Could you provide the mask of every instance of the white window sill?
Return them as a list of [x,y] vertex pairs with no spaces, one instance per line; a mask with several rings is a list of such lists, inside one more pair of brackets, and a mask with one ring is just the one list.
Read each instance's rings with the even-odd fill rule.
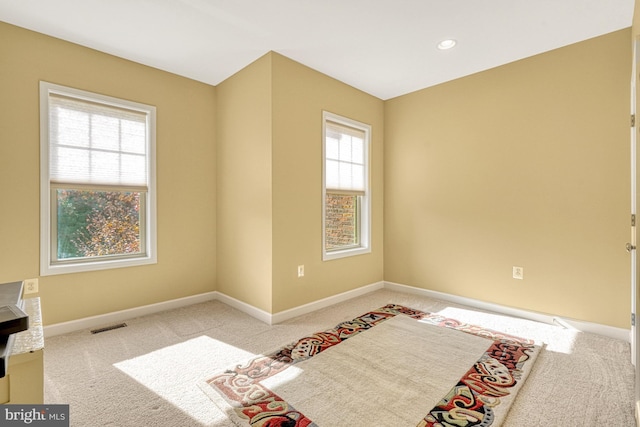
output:
[[353,248],[349,249],[326,252],[323,253],[323,261],[326,261],[354,256],[370,253],[372,248],[368,247],[359,247],[357,248]]
[[89,262],[48,265],[42,265],[40,275],[45,276],[83,272],[129,267],[153,264],[157,264],[157,259],[154,257],[141,257],[139,258],[113,260],[106,260]]

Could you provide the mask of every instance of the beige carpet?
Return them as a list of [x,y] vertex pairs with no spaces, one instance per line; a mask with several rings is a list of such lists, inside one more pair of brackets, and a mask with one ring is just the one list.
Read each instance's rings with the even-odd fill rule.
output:
[[80,427],[111,426],[159,426],[163,427],[192,426],[228,427],[233,425],[227,416],[215,406],[196,384],[199,380],[210,377],[241,360],[245,360],[291,342],[304,335],[325,329],[392,302],[512,334],[531,338],[546,345],[510,410],[502,427],[575,426],[633,426],[633,394],[634,372],[630,360],[629,343],[554,326],[477,311],[436,300],[386,290],[382,290],[273,326],[267,325],[219,302],[209,302],[127,321],[128,327],[94,335],[85,330],[47,339],[45,343],[45,402],[50,403],[70,404],[71,425]]
[[[307,425],[301,414],[319,426],[337,426],[364,427],[382,425],[414,427],[432,416],[455,420],[457,426],[469,425],[500,426],[534,362],[540,348],[536,346],[486,338],[493,332],[457,324],[456,328],[440,326],[403,315],[395,315],[395,310],[385,307],[371,316],[376,326],[361,330],[360,318],[302,340],[268,356],[255,358],[209,380],[202,388],[212,399],[238,426],[261,425],[283,425],[291,419],[296,419],[300,425]],[[428,411],[442,403],[446,395],[446,405],[453,406],[445,410]],[[345,327],[349,333],[342,341],[336,339]],[[381,321],[375,317],[378,313],[394,316]],[[292,358],[288,357],[290,351],[301,355]],[[508,367],[493,357],[499,357]],[[330,345],[318,352],[324,344]]]

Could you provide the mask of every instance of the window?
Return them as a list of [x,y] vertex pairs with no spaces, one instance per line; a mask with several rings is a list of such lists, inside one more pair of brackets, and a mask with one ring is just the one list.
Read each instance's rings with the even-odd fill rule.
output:
[[323,261],[370,252],[370,205],[369,182],[369,146],[371,126],[329,113],[323,112]]
[[156,263],[155,198],[155,107],[104,96],[48,83],[40,82],[41,121],[41,275],[49,275]]

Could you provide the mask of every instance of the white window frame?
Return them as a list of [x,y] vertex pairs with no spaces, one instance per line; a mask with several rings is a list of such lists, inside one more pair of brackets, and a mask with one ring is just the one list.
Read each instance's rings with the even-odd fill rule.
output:
[[[327,111],[323,111],[322,120],[322,253],[323,261],[325,261],[366,254],[371,252],[371,212],[370,165],[371,126],[367,124],[332,113]],[[331,122],[354,128],[363,131],[365,135],[364,145],[365,171],[365,189],[364,193],[360,198],[359,208],[360,216],[358,219],[359,227],[359,245],[343,249],[331,250],[326,250],[326,198],[327,192],[326,181],[326,134],[327,122]]]
[[[155,154],[156,124],[156,108],[152,106],[41,81],[40,86],[40,248],[40,275],[43,276],[137,266],[157,263],[157,232],[156,219],[157,215],[156,198],[156,158]],[[108,256],[56,262],[52,246],[56,231],[51,219],[56,215],[52,211],[56,202],[52,199],[52,187],[50,181],[49,142],[49,98],[52,93],[90,102],[143,112],[147,118],[147,191],[141,194],[141,202],[146,208],[144,217],[140,218],[141,234],[144,240],[141,244],[142,253],[135,255]],[[87,189],[105,189],[84,184]],[[112,187],[121,191],[127,188]]]

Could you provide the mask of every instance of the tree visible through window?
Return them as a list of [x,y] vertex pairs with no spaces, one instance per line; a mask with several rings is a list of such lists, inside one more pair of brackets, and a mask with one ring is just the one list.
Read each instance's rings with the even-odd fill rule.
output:
[[154,146],[155,108],[145,105],[42,82],[41,87],[42,156],[41,211],[42,236],[41,255],[41,275],[52,274],[155,263],[155,207]]
[[134,192],[110,192],[71,190],[57,190],[57,230],[58,258],[63,259],[112,255],[120,255],[139,254],[141,250],[140,225],[140,193]]

